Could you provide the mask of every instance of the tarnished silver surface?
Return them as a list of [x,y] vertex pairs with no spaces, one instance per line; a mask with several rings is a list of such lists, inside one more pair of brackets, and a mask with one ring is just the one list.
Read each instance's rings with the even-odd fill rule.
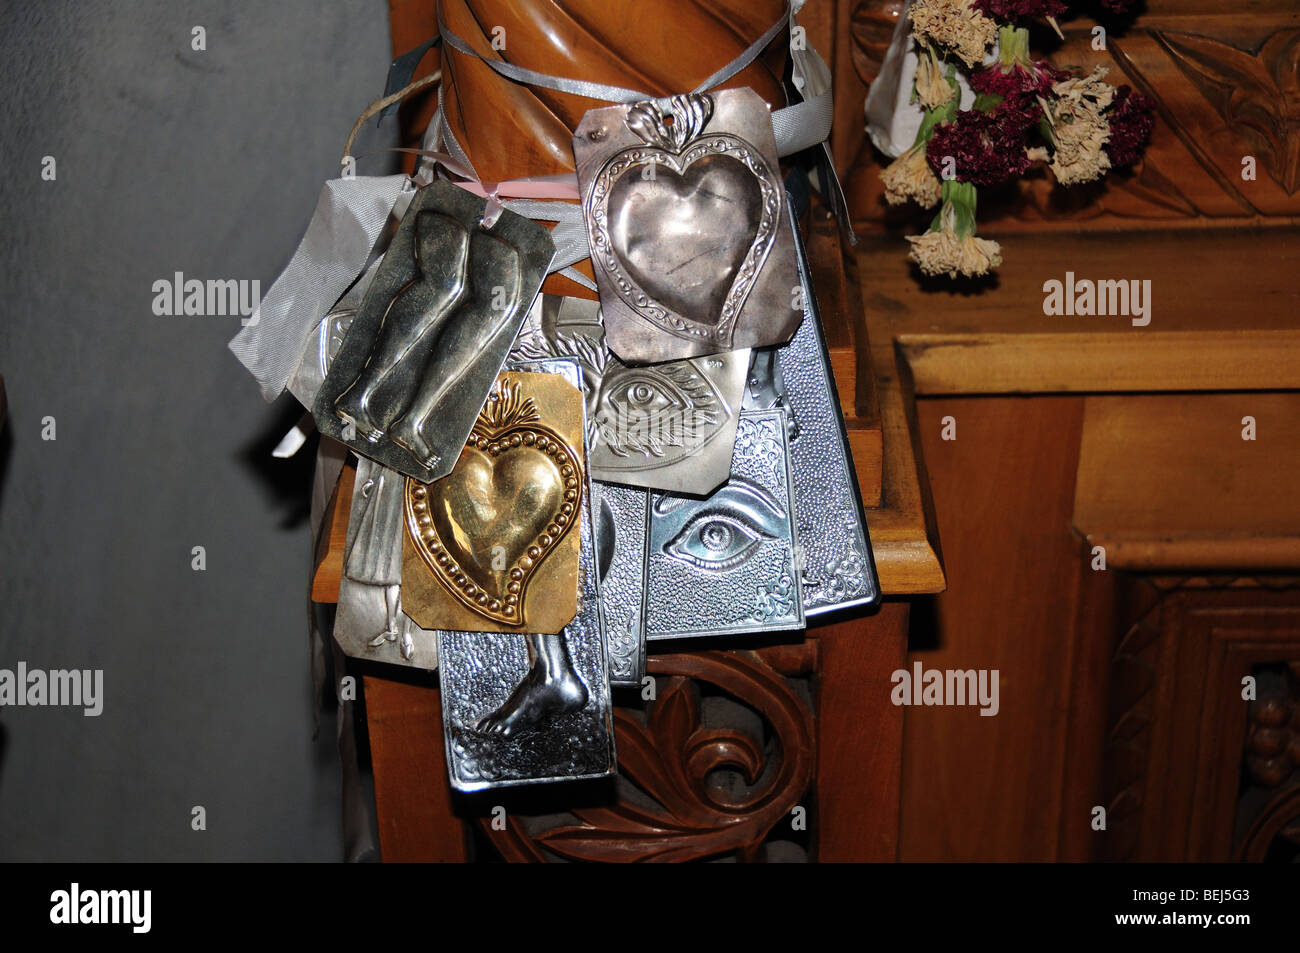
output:
[[651,494],[645,609],[647,639],[658,639],[796,629],[805,626],[799,575],[795,566],[790,467],[783,414],[775,409],[741,413],[729,481],[704,500],[666,494]]
[[377,260],[375,265],[360,277],[356,282],[321,320],[308,337],[298,365],[287,386],[289,391],[306,407],[312,407],[333,359],[340,349],[379,263]]
[[610,696],[605,645],[601,630],[599,592],[590,509],[584,505],[581,527],[581,587],[579,611],[573,622],[557,635],[526,635],[439,631],[437,635],[448,769],[453,788],[465,792],[530,783],[600,777],[614,773],[615,763]]
[[755,360],[744,402],[745,408],[775,406],[789,416],[790,452],[794,481],[797,540],[803,565],[803,602],[806,615],[812,616],[840,608],[874,604],[881,596],[855,472],[802,244],[796,237],[806,316],[790,344]]
[[669,110],[654,101],[592,110],[585,114],[574,135],[574,151],[594,270],[601,296],[609,348],[628,364],[654,363],[742,348],[781,344],[788,341],[802,317],[792,297],[797,281],[792,232],[787,215],[768,106],[756,92],[748,88],[673,97]]
[[750,351],[746,349],[650,366],[628,367],[606,349],[599,302],[542,294],[529,312],[512,351],[512,359],[572,356],[581,363],[588,421],[589,466],[593,479],[703,496],[719,486],[729,474],[732,447]]
[[319,431],[392,468],[427,484],[451,471],[542,280],[555,249],[545,227],[508,211],[488,230],[479,225],[486,201],[445,182],[437,182],[418,190],[402,220],[318,392],[313,411]]
[[405,477],[366,458],[360,459],[354,484],[333,637],[347,656],[433,670],[438,664],[436,633],[421,628],[404,613],[400,603],[402,511]]
[[639,686],[645,671],[645,628],[642,610],[645,582],[645,559],[649,514],[649,491],[640,488],[592,482],[593,503],[600,574],[600,587],[611,685]]

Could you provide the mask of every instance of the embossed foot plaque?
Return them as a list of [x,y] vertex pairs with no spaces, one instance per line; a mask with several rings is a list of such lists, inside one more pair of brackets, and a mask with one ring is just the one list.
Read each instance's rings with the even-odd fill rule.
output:
[[[484,632],[440,631],[436,633],[448,771],[453,789],[467,792],[530,783],[597,778],[612,774],[616,767],[606,645],[603,623],[598,560],[589,492],[582,493],[580,522],[573,535],[580,541],[580,594],[577,614],[559,634],[519,634]],[[572,363],[568,362],[576,390],[577,369]]]

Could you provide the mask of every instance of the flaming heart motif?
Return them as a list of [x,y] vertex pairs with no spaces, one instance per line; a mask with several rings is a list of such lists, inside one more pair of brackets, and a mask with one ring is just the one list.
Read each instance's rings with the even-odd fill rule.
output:
[[511,626],[524,626],[527,588],[530,579],[579,518],[583,479],[582,466],[575,449],[541,421],[532,397],[520,398],[519,383],[497,381],[451,474],[427,486],[408,479],[406,493],[407,529],[421,557],[436,578],[461,604],[492,621]]
[[639,103],[628,110],[626,126],[646,144],[616,153],[601,167],[586,198],[588,234],[595,264],[611,279],[620,298],[641,317],[678,338],[706,341],[729,350],[741,310],[774,244],[781,216],[781,181],[757,147],[730,133],[702,133],[713,113],[713,100],[707,93],[672,97],[670,115],[656,102]]

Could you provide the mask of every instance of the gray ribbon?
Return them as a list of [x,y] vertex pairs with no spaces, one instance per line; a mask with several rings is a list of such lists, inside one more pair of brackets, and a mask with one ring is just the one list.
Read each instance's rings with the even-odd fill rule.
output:
[[[514,65],[507,62],[483,57],[462,38],[443,24],[440,7],[438,13],[439,32],[445,44],[464,54],[478,58],[499,74],[520,83],[614,103],[634,103],[657,99],[648,93],[617,86],[554,76]],[[703,93],[727,81],[750,64],[790,20],[793,10],[788,4],[785,13],[766,31],[737,57],[702,82],[693,92]],[[667,97],[660,102],[667,103]]]
[[[477,58],[500,75],[517,82],[580,96],[616,103],[633,103],[653,100],[666,106],[669,97],[657,98],[648,93],[617,86],[554,76],[483,56],[442,22],[439,9],[439,30],[445,44],[463,54]],[[833,113],[831,94],[828,92],[771,112],[778,157],[784,157],[824,141],[830,132]],[[749,65],[772,41],[783,27],[793,23],[796,7],[788,5],[784,15],[738,56],[694,88],[693,93],[703,93],[727,81]],[[451,133],[440,108],[430,128],[442,127],[442,137],[449,152],[460,161],[465,154]]]

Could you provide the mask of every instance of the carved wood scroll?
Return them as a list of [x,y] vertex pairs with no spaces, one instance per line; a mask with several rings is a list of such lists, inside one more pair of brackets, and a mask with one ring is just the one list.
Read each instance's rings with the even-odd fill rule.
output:
[[[649,671],[657,677],[657,696],[642,719],[635,708],[615,709],[616,742],[621,779],[636,788],[590,806],[568,807],[569,819],[537,830],[512,813],[499,831],[488,816],[479,822],[485,835],[506,860],[539,862],[554,859],[615,862],[695,860],[734,854],[743,860],[759,859],[765,838],[778,824],[787,822],[811,783],[816,756],[812,710],[781,673],[754,651],[710,651],[649,657]],[[707,725],[702,717],[700,690],[704,686],[721,691],[759,717],[759,730]],[[740,773],[743,783],[734,788],[714,783],[714,774],[724,771]]]

